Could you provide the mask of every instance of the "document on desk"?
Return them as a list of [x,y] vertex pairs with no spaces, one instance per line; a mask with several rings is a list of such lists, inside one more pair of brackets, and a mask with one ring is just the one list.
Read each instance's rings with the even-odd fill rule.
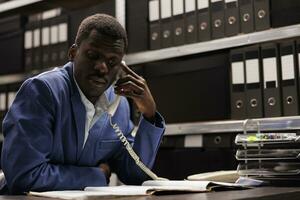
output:
[[150,180],[145,182],[140,186],[127,185],[117,186],[91,187],[86,187],[84,191],[78,190],[59,191],[37,192],[29,192],[29,195],[54,198],[83,200],[89,197],[106,196],[137,196],[150,195],[173,194],[191,193],[202,192],[208,192],[214,190],[221,190],[244,189],[249,188],[242,185],[231,183],[220,182],[204,181],[190,181],[186,180],[170,181]]

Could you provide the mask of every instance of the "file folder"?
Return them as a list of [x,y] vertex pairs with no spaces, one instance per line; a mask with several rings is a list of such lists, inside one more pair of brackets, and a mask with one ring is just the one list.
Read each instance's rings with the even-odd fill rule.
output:
[[161,47],[161,36],[160,17],[160,5],[159,0],[150,0],[149,3],[149,45],[151,50],[158,49],[162,48]]
[[225,35],[224,9],[224,0],[211,0],[211,15],[212,39],[215,39],[224,37]]
[[262,86],[261,75],[261,69],[259,59],[259,46],[257,45],[252,45],[254,46],[247,47],[243,50],[245,50],[245,62],[246,84],[246,92],[247,108],[247,112],[248,118],[258,118],[263,117],[263,112],[262,89],[261,84]]
[[41,14],[36,14],[38,15],[34,16],[35,20],[34,18],[32,22],[33,34],[33,51],[32,56],[33,54],[32,63],[33,61],[32,68],[33,70],[37,70],[41,68],[42,66],[42,62],[41,56],[42,58],[41,38]]
[[68,24],[68,15],[64,14],[61,15],[56,18],[56,19],[58,26],[58,58],[56,64],[56,66],[63,66],[68,61],[68,57],[69,43]]
[[231,118],[234,119],[243,119],[247,118],[246,107],[245,85],[245,76],[244,57],[244,53],[242,48],[238,48],[240,49],[234,49],[230,51],[230,61],[231,63],[230,78],[231,104]]
[[24,40],[24,70],[27,72],[31,71],[33,63],[32,61],[33,55],[33,49],[32,51],[33,45],[33,31],[32,27],[30,23],[28,23],[25,25]]
[[161,21],[161,32],[162,38],[161,36],[162,41],[161,42],[162,48],[164,48],[169,47],[173,45],[173,37],[172,14],[172,0],[161,0],[160,3]]
[[283,115],[286,116],[291,116],[298,115],[298,103],[297,90],[296,71],[295,58],[294,53],[295,55],[295,48],[293,39],[288,41],[283,41],[279,43],[280,55],[281,77],[282,97],[283,111]]
[[255,30],[258,31],[259,31],[271,28],[270,27],[270,9],[269,0],[254,0],[254,6]]
[[56,67],[57,65],[57,61],[59,57],[58,53],[59,51],[58,39],[59,35],[58,29],[58,25],[55,18],[54,17],[51,21],[50,32],[50,43],[51,47],[50,60],[50,67]]
[[198,18],[198,41],[206,41],[211,39],[211,26],[210,15],[210,11],[209,0],[197,0]]
[[129,54],[130,53],[149,50],[148,49],[150,48],[148,43],[149,33],[149,29],[150,25],[148,25],[148,1],[150,0],[129,0],[131,1],[126,1],[126,28],[128,40],[129,41],[127,50]]
[[184,26],[184,0],[172,0],[172,5],[173,29],[173,42],[174,46],[183,45],[184,43],[185,38],[184,33],[185,35]]
[[185,42],[186,44],[193,43],[197,42],[197,21],[196,4],[196,0],[185,0]]
[[231,36],[236,35],[240,32],[239,27],[240,29],[239,9],[238,4],[238,0],[225,0],[225,35],[227,36]]
[[240,16],[240,20],[241,32],[243,33],[247,33],[254,32],[254,24],[253,7],[253,0],[238,0]]
[[262,44],[261,47],[261,59],[263,78],[263,88],[264,110],[264,117],[278,117],[282,115],[281,100],[281,94],[279,80],[279,67],[277,57],[278,59],[278,53],[277,48],[275,43],[268,43],[266,44]]
[[51,67],[50,57],[51,55],[50,35],[50,30],[51,22],[52,18],[56,15],[54,13],[49,11],[46,11],[42,13],[42,21],[41,34],[42,52],[42,68],[47,68]]

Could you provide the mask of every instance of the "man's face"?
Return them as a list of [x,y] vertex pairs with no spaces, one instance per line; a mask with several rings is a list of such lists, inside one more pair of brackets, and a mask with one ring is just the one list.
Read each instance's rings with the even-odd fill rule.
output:
[[119,72],[121,68],[120,64],[124,55],[124,41],[121,39],[117,40],[100,34],[95,30],[92,30],[88,38],[82,41],[79,47],[74,47],[76,48],[70,51],[73,53],[74,67],[74,75],[77,82],[80,88],[87,98],[93,103],[97,102],[96,101],[111,84],[115,81],[116,77]]

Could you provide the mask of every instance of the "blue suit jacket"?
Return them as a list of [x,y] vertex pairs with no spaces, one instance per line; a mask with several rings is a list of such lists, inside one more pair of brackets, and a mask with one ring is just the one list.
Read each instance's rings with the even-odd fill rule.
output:
[[[127,184],[141,184],[147,177],[136,165],[125,149],[110,125],[107,113],[103,114],[89,132],[88,138],[83,149],[85,121],[86,112],[73,78],[73,63],[68,63],[63,68],[50,71],[29,79],[25,81],[18,92],[14,101],[3,122],[4,143],[3,143],[1,163],[10,193],[14,194],[30,190],[39,191],[53,190],[82,189],[87,186],[101,186],[106,185],[106,178],[99,168],[99,164],[105,162],[109,163],[112,170],[116,172],[121,181]],[[134,124],[129,120],[130,112],[127,100],[123,97],[112,120],[119,125],[121,129],[130,141],[134,143],[133,148],[148,167],[152,167],[164,129],[164,122],[160,115],[156,113],[156,126],[141,118],[138,131],[134,139],[130,134]],[[109,102],[113,101],[115,95],[112,86],[106,92]]]

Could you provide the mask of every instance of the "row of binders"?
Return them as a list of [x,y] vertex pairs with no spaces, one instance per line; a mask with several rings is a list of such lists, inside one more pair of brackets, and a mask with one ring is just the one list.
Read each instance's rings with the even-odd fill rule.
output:
[[242,48],[232,49],[230,53],[231,66],[230,73],[231,109],[231,118],[235,119],[258,118],[265,117],[294,116],[299,115],[299,99],[300,91],[299,78],[300,39],[296,38],[282,41],[249,46]]
[[269,0],[149,0],[149,37],[150,49],[157,49],[180,45],[211,40],[236,35],[240,33],[247,33],[264,30],[270,28],[270,9]]
[[300,155],[300,151],[299,147],[300,137],[297,133],[264,133],[258,132],[254,133],[238,134],[235,139],[235,143],[239,146],[243,146],[243,148],[239,148],[236,153],[236,158],[239,162],[237,170],[238,174],[243,177],[249,177],[253,179],[261,180],[268,184],[287,184],[292,185],[300,182],[300,165],[299,161]]
[[45,68],[60,66],[66,63],[67,59],[67,54],[69,46],[68,37],[68,15],[62,12],[61,8],[57,8],[29,16],[28,23],[26,24],[24,36],[25,66],[25,71],[39,70]]

